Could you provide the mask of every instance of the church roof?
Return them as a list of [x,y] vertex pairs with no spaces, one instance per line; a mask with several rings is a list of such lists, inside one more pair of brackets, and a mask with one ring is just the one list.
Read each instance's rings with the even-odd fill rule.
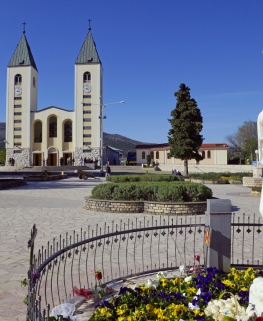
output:
[[94,41],[92,35],[90,30],[83,44],[76,61],[75,64],[79,64],[96,63],[101,63],[96,47],[96,45]]
[[27,66],[31,66],[35,68],[37,71],[37,69],[31,50],[26,38],[24,31],[19,42],[11,59],[8,65],[8,67]]

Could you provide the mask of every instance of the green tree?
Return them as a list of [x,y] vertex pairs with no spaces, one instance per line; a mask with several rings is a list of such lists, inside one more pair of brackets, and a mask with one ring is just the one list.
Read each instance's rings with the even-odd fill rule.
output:
[[0,163],[5,163],[6,159],[6,149],[0,149]]
[[190,88],[184,84],[180,84],[179,91],[175,92],[173,96],[177,97],[176,107],[171,112],[172,118],[167,120],[171,123],[171,128],[168,133],[168,141],[170,148],[170,156],[184,160],[184,175],[188,177],[188,159],[194,159],[198,161],[202,160],[202,156],[200,155],[198,151],[203,142],[203,138],[200,134],[203,128],[202,123],[203,120],[199,109],[195,100],[191,98],[190,93]]
[[252,121],[245,121],[242,126],[239,126],[237,131],[233,134],[226,137],[229,147],[229,153],[231,158],[238,157],[241,163],[241,159],[249,160],[251,163],[253,159],[256,159],[255,152],[258,148],[257,124],[258,122]]
[[148,154],[147,157],[147,166],[150,166],[151,160],[152,159],[150,154]]

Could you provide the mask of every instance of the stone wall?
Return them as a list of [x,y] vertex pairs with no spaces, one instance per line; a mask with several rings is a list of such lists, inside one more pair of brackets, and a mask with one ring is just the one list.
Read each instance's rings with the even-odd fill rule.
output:
[[168,215],[185,215],[204,214],[206,210],[206,202],[198,202],[176,203],[147,202],[139,201],[122,201],[102,200],[94,199],[90,197],[85,197],[84,208],[88,210],[103,212],[108,212],[131,213],[145,213],[155,215],[159,215],[163,214]]
[[81,156],[83,160],[86,156],[87,159],[90,158],[93,160],[97,159],[98,161],[99,159],[100,155],[99,151],[99,148],[95,149],[96,148],[93,148],[89,150],[88,148],[76,147],[75,150],[74,156],[75,162],[75,166],[80,166],[80,158]]
[[255,195],[259,195],[261,194],[262,182],[262,178],[248,177],[243,177],[243,186],[250,187],[252,190],[252,194]]
[[19,149],[7,148],[6,151],[6,165],[8,165],[8,160],[13,158],[15,161],[15,166],[29,166],[31,165],[30,158],[30,152],[31,154],[30,148],[23,148]]

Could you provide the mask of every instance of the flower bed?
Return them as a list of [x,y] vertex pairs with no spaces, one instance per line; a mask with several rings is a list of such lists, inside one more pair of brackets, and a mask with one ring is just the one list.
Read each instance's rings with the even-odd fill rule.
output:
[[[207,268],[205,271],[182,278],[177,277],[170,279],[166,278],[164,273],[158,273],[158,281],[149,280],[145,284],[131,287],[122,287],[118,295],[106,300],[99,304],[90,321],[98,321],[109,320],[126,321],[149,320],[182,320],[196,320],[200,321],[207,320],[223,320],[224,317],[237,319],[236,313],[246,317],[242,320],[248,320],[245,310],[248,305],[248,290],[255,277],[263,276],[263,272],[249,268],[245,271],[242,271],[232,268],[229,274],[224,274],[214,268]],[[235,303],[237,298],[240,305],[236,311]],[[225,294],[223,299],[220,298],[224,292]]]

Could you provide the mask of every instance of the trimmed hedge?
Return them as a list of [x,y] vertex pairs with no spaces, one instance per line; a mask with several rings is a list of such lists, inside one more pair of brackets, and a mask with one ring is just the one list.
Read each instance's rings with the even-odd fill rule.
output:
[[110,200],[131,201],[146,201],[169,202],[193,202],[206,201],[207,199],[212,197],[212,192],[209,188],[202,184],[196,183],[176,182],[172,182],[168,184],[165,182],[157,182],[153,183],[143,182],[138,183],[125,183],[117,184],[113,183],[105,184],[101,184],[93,188],[92,193],[92,197],[96,199]]
[[184,180],[183,176],[178,175],[162,174],[156,174],[148,175],[150,174],[145,174],[143,175],[121,175],[111,176],[107,176],[106,180],[115,183],[134,182],[169,182],[180,181],[184,181]]
[[208,173],[189,174],[189,178],[199,179],[210,180],[218,180],[222,179],[227,180],[238,180],[242,181],[242,178],[245,177],[251,177],[252,175],[252,173],[241,172],[235,173],[228,173],[230,172],[223,173],[208,172]]

